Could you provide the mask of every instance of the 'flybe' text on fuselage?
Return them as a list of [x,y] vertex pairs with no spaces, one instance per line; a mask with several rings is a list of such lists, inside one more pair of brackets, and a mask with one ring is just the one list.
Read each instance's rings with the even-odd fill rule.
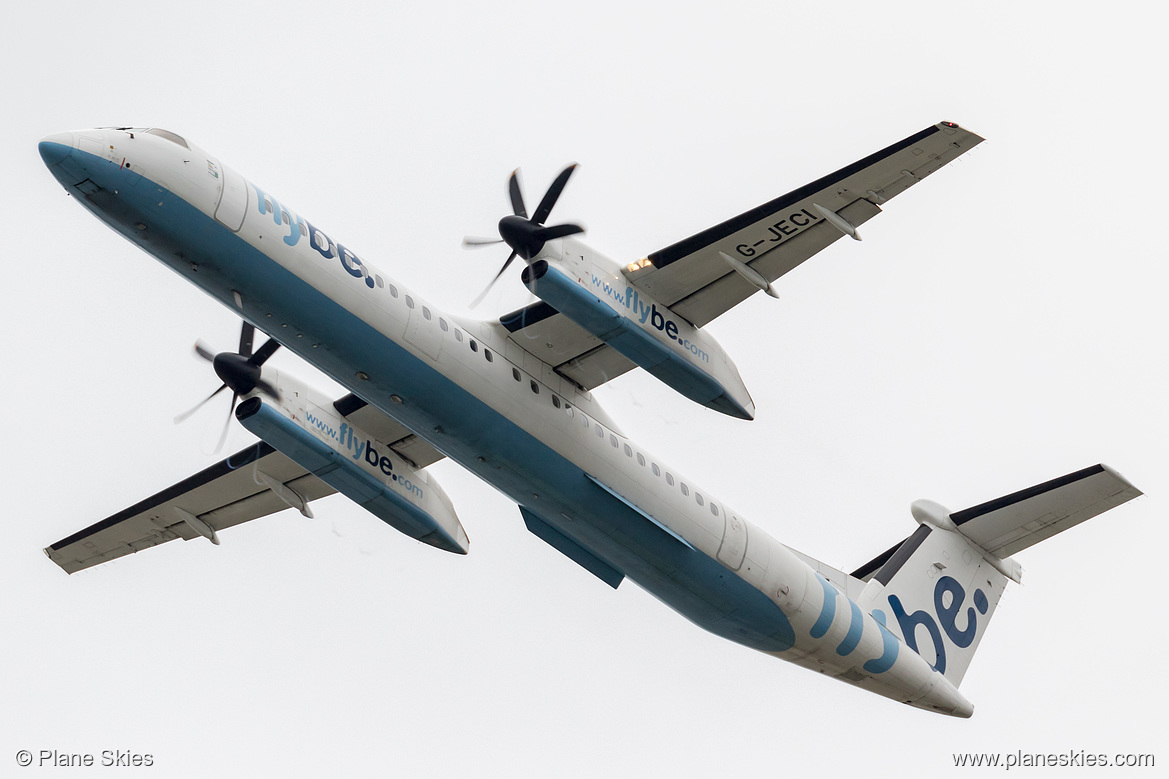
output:
[[326,260],[337,259],[346,272],[355,278],[363,279],[365,284],[371,289],[385,286],[382,278],[367,265],[355,254],[344,246],[333,242],[325,233],[300,216],[290,212],[271,196],[253,184],[252,186],[257,195],[257,206],[259,213],[264,215],[271,214],[276,225],[282,226],[287,225],[290,233],[282,237],[287,246],[296,246],[304,235],[309,236],[309,245]]

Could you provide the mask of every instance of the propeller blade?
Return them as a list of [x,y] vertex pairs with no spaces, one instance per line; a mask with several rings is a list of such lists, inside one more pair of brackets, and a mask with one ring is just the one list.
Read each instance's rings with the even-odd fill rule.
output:
[[473,309],[480,303],[496,282],[502,276],[514,259],[518,256],[517,252],[513,251],[505,262],[500,270],[486,287],[472,302],[470,306]]
[[549,215],[569,179],[577,167],[577,163],[572,163],[562,170],[548,189],[532,217],[532,221],[542,225]]
[[462,243],[464,248],[475,248],[486,245],[502,243],[502,239],[496,238],[488,238],[469,236],[465,236]]
[[281,399],[278,389],[270,383],[261,379],[256,382],[255,389],[278,401]]
[[209,401],[223,390],[228,388],[226,384],[224,384],[192,408],[174,418],[174,423],[179,424],[193,414]]
[[527,213],[523,198],[519,180],[519,169],[517,168],[509,178],[509,194],[513,209],[514,214],[523,218],[527,219]]
[[210,362],[214,360],[215,353],[208,347],[199,340],[195,344],[194,349],[197,355]]
[[244,321],[241,328],[240,341],[238,353],[246,358],[252,356],[252,351],[255,331],[255,327],[251,323]]
[[248,360],[252,365],[258,366],[262,366],[267,360],[281,345],[275,339],[269,338],[269,340],[263,344],[260,349],[255,352]]
[[216,447],[214,451],[216,454],[220,452],[224,446],[229,429],[231,420],[234,415],[234,412],[239,396],[233,393],[231,405],[222,431]]
[[585,232],[584,228],[578,224],[566,223],[567,224],[556,225],[544,228],[535,232],[533,237],[546,241],[571,235]]

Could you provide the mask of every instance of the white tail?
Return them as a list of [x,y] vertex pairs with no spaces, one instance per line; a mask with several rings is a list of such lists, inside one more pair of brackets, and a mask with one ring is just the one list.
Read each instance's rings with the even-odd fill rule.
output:
[[857,602],[956,686],[960,683],[1009,580],[1021,581],[1021,567],[1008,556],[1142,494],[1113,470],[1099,464],[960,512],[951,513],[934,502],[917,501],[911,510],[920,527],[909,537],[852,574],[868,583]]

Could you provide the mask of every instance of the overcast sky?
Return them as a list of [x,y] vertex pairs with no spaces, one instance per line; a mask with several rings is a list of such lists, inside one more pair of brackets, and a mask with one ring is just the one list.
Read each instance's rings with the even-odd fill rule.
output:
[[[1165,367],[1166,297],[1163,14],[1151,2],[1069,3],[648,3],[384,4],[333,3],[17,4],[6,11],[0,136],[9,161],[0,193],[8,250],[3,272],[6,564],[0,568],[0,774],[9,775],[19,749],[153,754],[155,776],[261,775],[530,776],[890,775],[950,769],[952,752],[1156,752],[1164,740],[1164,570],[1169,374]],[[923,496],[958,510],[1101,461],[1120,471],[1149,495],[1020,554],[1026,585],[1009,589],[961,687],[977,711],[966,721],[927,715],[703,633],[627,581],[616,593],[527,532],[514,505],[448,461],[433,466],[472,539],[471,555],[460,558],[411,541],[339,496],[315,504],[312,522],[290,511],[224,532],[221,546],[181,541],[67,578],[40,549],[209,465],[227,403],[212,404],[178,428],[170,421],[218,384],[190,349],[197,337],[226,350],[238,339],[238,319],[72,203],[38,158],[36,142],[50,132],[101,125],[161,126],[185,135],[436,305],[462,314],[505,257],[503,250],[462,251],[463,234],[488,234],[507,209],[506,175],[521,165],[531,201],[567,161],[582,163],[552,217],[583,221],[592,247],[626,263],[841,167],[940,120],[959,121],[989,142],[888,204],[885,213],[780,281],[778,302],[759,294],[707,327],[735,359],[759,409],[752,423],[704,410],[637,372],[596,392],[627,433],[786,544],[849,571],[913,530],[908,504]],[[515,272],[474,311],[490,318],[529,302]],[[284,352],[271,363],[329,389],[313,369]],[[250,438],[237,424],[227,446],[241,449]]]

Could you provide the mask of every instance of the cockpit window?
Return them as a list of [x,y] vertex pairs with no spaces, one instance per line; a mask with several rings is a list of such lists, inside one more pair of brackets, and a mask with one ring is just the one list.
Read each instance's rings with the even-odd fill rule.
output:
[[183,147],[189,149],[187,142],[181,136],[166,130],[158,128],[152,128],[145,131],[146,133],[162,137]]

